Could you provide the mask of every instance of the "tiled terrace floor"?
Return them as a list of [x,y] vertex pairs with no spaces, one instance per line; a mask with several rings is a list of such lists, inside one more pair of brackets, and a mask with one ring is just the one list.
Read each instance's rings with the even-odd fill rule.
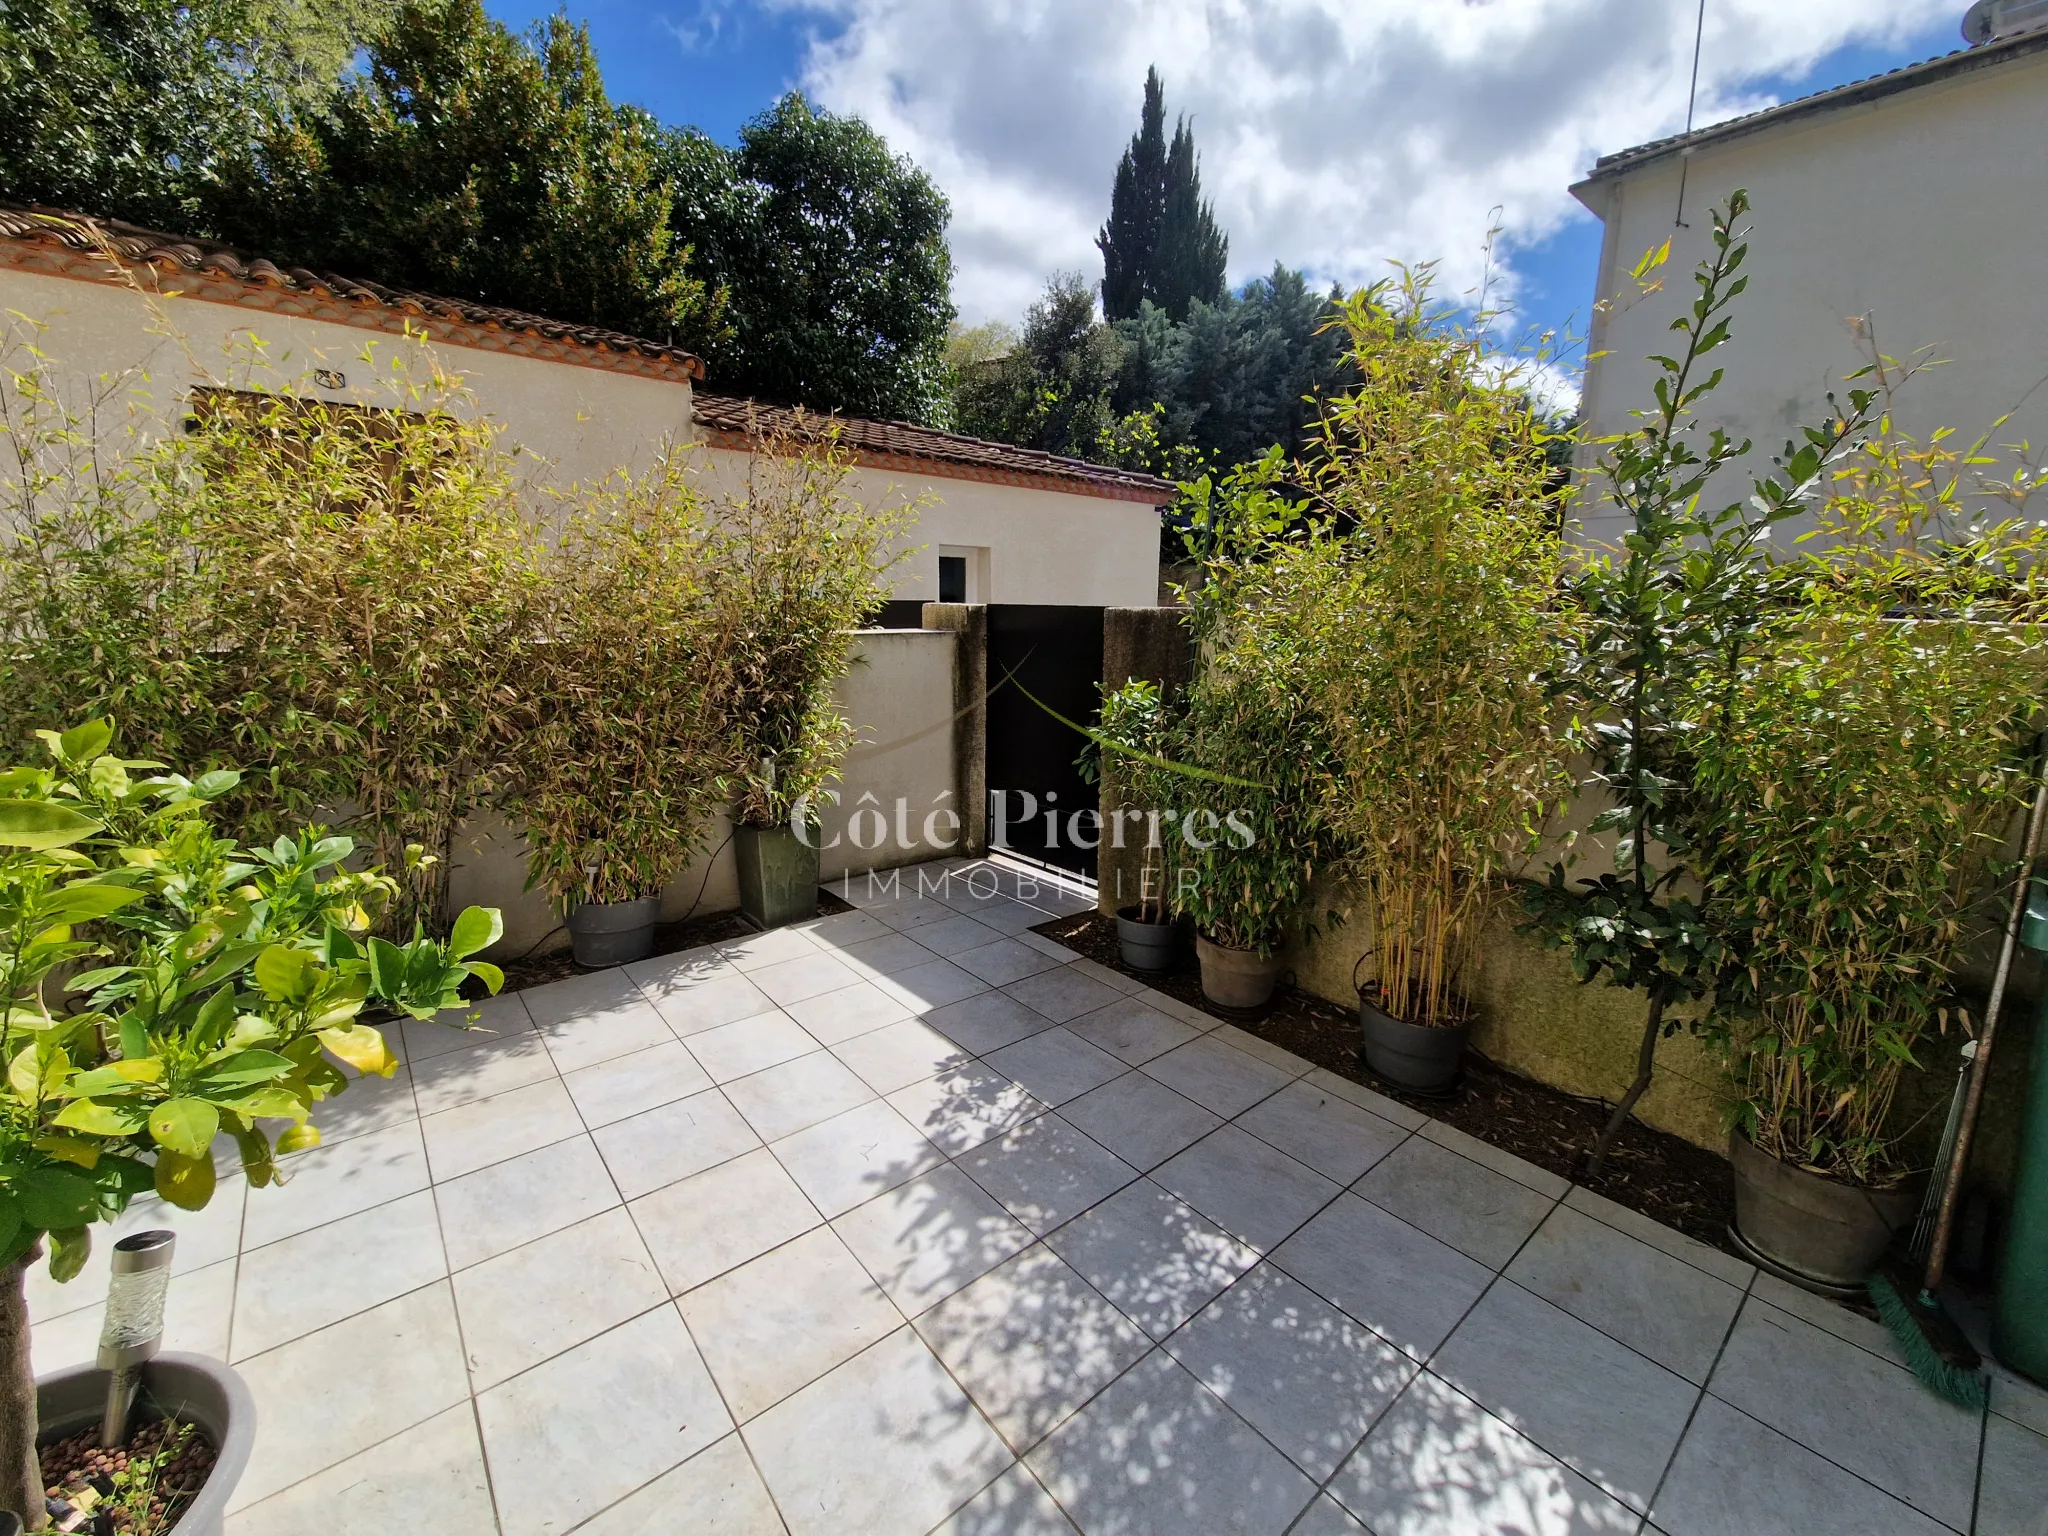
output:
[[[1919,1390],[1875,1327],[1023,932],[1045,913],[956,882],[945,900],[853,896],[866,911],[537,989],[486,1006],[483,1033],[408,1026],[405,1071],[336,1100],[287,1191],[224,1188],[207,1213],[182,1216],[170,1343],[233,1360],[261,1408],[257,1447],[228,1524],[235,1536],[418,1532],[847,1536],[1282,1533],[1744,1536],[2040,1535],[2048,1496],[2048,1395],[2002,1379],[1990,1416],[1953,1410]],[[35,1350],[46,1367],[90,1356],[105,1282],[101,1263],[71,1287],[37,1284]]]

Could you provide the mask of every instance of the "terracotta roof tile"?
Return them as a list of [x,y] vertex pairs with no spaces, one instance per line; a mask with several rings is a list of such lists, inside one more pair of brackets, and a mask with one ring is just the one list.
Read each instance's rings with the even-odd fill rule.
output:
[[682,348],[599,327],[569,323],[510,308],[399,289],[297,266],[285,267],[219,242],[199,240],[61,210],[0,203],[0,239],[55,247],[92,257],[110,250],[127,263],[230,279],[255,288],[302,294],[356,305],[437,317],[460,325],[525,334],[606,354],[624,354],[675,365],[695,377],[702,377],[702,362]]
[[[968,472],[959,477],[1019,483],[1046,483],[1049,487],[1163,505],[1177,494],[1173,483],[1152,475],[1095,464],[1088,461],[955,434],[910,423],[814,414],[698,390],[692,396],[698,425],[736,441],[774,432],[816,437],[836,427],[838,442],[861,458],[893,464],[933,464]],[[948,469],[935,469],[929,472],[945,477]]]

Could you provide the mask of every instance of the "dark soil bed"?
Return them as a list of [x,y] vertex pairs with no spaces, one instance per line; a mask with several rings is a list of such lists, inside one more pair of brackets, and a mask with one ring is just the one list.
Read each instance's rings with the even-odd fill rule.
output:
[[51,1529],[118,1532],[125,1536],[154,1536],[169,1531],[212,1471],[217,1450],[195,1425],[155,1420],[135,1427],[126,1446],[110,1450],[97,1445],[97,1426],[39,1448],[39,1468],[48,1498],[63,1511],[53,1508]]
[[[652,955],[659,956],[747,936],[757,931],[738,911],[727,911],[656,926]],[[518,991],[586,973],[586,968],[576,964],[567,945],[547,953],[522,957],[503,964],[506,992]],[[855,910],[849,903],[821,888],[817,916]],[[483,996],[481,988],[472,982],[471,991]]]
[[1624,1127],[1600,1179],[1587,1180],[1583,1166],[1612,1106],[1579,1098],[1501,1068],[1469,1049],[1459,1082],[1445,1099],[1414,1096],[1372,1075],[1361,1062],[1357,1013],[1284,984],[1264,1017],[1249,1020],[1226,1014],[1207,1001],[1192,963],[1162,977],[1134,971],[1122,964],[1114,919],[1097,912],[1040,924],[1033,930],[1173,997],[1233,1023],[1340,1076],[1359,1083],[1704,1242],[1727,1250],[1734,1205],[1729,1169],[1724,1159],[1678,1137],[1631,1122]]

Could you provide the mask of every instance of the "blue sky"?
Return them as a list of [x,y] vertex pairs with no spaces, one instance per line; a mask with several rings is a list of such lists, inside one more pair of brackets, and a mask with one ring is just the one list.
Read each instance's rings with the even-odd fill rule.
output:
[[[1476,281],[1486,220],[1496,204],[1508,231],[1501,247],[1521,317],[1537,326],[1580,328],[1594,282],[1600,227],[1562,192],[1593,157],[1682,127],[1696,13],[1692,0],[1413,0],[1260,0],[1236,32],[1201,0],[1040,0],[1031,8],[939,0],[568,0],[568,14],[589,24],[612,95],[731,142],[742,123],[796,85],[833,109],[860,112],[937,177],[954,201],[955,291],[965,319],[1014,318],[1053,269],[1100,273],[1090,239],[1105,210],[1112,168],[1136,116],[1137,81],[1153,61],[1167,78],[1169,112],[1193,112],[1209,190],[1231,239],[1235,281],[1283,261],[1348,285],[1384,271],[1386,259],[1443,259],[1448,290]],[[1957,0],[1709,0],[1699,122],[1826,88],[1959,47]],[[535,0],[488,0],[494,15],[523,27],[551,9]]]

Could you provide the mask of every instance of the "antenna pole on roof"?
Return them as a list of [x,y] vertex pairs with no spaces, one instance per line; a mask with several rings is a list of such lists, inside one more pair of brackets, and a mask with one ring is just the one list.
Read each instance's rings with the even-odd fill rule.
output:
[[[1685,131],[1688,140],[1693,130],[1706,0],[1699,0],[1696,22],[1695,46],[1692,63]],[[1676,227],[1689,228],[1683,217],[1684,201],[1691,148],[1689,142],[1681,150],[1681,175],[1674,221]]]

